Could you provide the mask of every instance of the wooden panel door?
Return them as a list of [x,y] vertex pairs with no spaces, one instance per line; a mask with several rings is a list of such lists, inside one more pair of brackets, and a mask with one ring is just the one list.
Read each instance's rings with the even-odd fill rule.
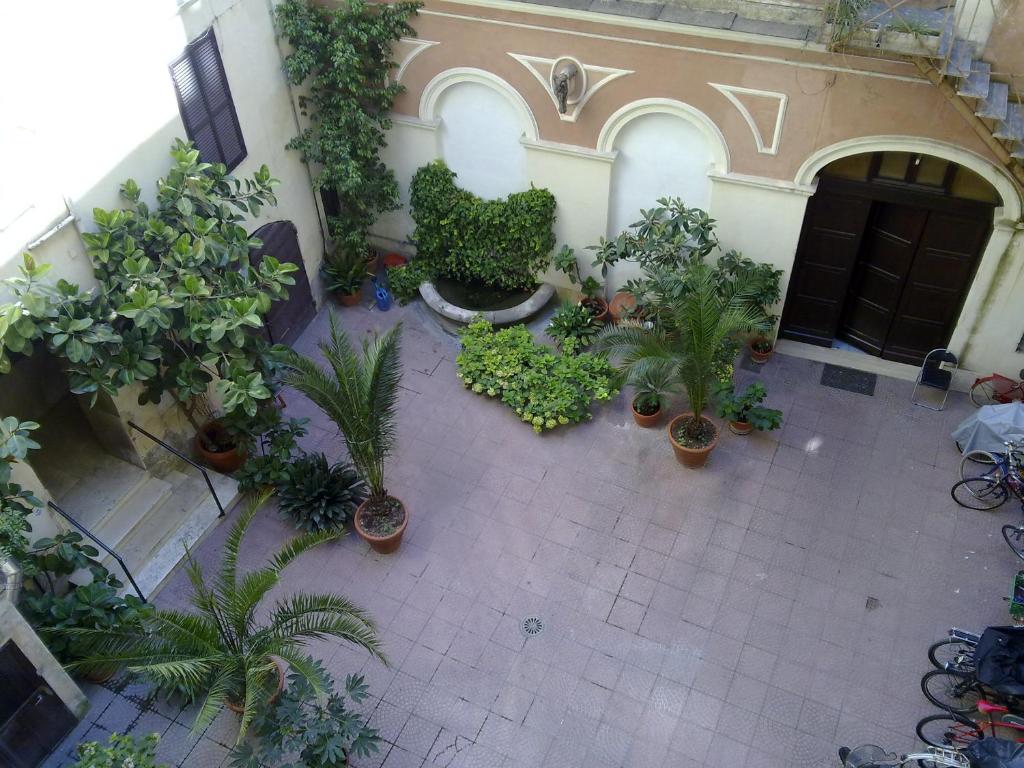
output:
[[838,326],[871,204],[869,200],[859,197],[820,191],[809,200],[795,266],[788,291],[780,332],[784,338],[830,347]]
[[279,221],[262,226],[251,235],[264,242],[261,247],[250,252],[250,260],[254,267],[258,265],[264,254],[270,255],[282,262],[290,262],[298,265],[299,271],[292,273],[296,284],[289,287],[287,299],[273,303],[265,321],[265,336],[271,343],[291,345],[313,318],[316,312],[297,237],[296,225],[289,221]]
[[911,270],[918,244],[928,218],[928,211],[920,208],[886,203],[875,203],[850,285],[837,336],[846,340],[872,354],[881,355],[899,306],[904,285]]
[[931,211],[923,231],[894,318],[886,339],[882,356],[886,359],[918,365],[929,351],[946,346],[973,276],[976,265],[991,228],[989,221],[942,211]]

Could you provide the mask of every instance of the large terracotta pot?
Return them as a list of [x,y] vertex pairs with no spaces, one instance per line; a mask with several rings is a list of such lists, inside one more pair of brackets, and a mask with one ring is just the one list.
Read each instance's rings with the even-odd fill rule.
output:
[[753,344],[764,341],[763,339],[755,339],[750,343],[749,348],[750,357],[752,361],[757,364],[765,364],[770,358],[774,350],[772,346],[765,352],[756,350]]
[[613,321],[617,323],[626,317],[628,313],[635,309],[636,305],[636,300],[633,294],[625,292],[617,292],[613,298],[609,306],[609,311]]
[[635,421],[639,426],[647,428],[656,426],[660,420],[663,412],[660,406],[656,412],[652,414],[646,415],[639,412],[636,407],[636,399],[631,405],[631,410]]
[[749,435],[753,430],[753,425],[748,422],[738,421],[729,421],[729,428],[734,434],[741,435]]
[[693,416],[690,411],[672,419],[668,426],[668,435],[677,460],[682,464],[690,468],[698,468],[704,466],[711,452],[716,446],[720,437],[719,431],[712,421],[706,417],[702,417],[703,421],[710,425],[716,433],[710,444],[702,448],[689,448],[676,441],[673,434],[677,425]]
[[[285,684],[285,671],[283,666],[277,658],[272,658],[276,669],[278,679],[276,689],[267,700],[267,705],[271,705],[278,699],[284,688]],[[228,709],[238,714],[244,714],[244,705],[238,704],[225,697],[224,702]]]
[[354,293],[350,293],[348,294],[336,291],[335,295],[341,305],[349,307],[357,305],[361,301],[362,295],[362,288]]
[[403,502],[395,497],[387,497],[398,501],[402,506],[404,514],[404,519],[396,531],[387,536],[375,536],[365,531],[361,524],[361,518],[369,500],[363,502],[357,509],[352,522],[356,532],[363,540],[367,542],[374,551],[380,554],[389,554],[398,549],[409,520],[409,513]]
[[245,452],[235,448],[224,451],[210,451],[205,448],[201,435],[206,434],[213,434],[224,431],[225,427],[217,420],[212,420],[203,425],[195,437],[194,444],[197,453],[206,465],[223,474],[231,474],[240,468],[245,459]]

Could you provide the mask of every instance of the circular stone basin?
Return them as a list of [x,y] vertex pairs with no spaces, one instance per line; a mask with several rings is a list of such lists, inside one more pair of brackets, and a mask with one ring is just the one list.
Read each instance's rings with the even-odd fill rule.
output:
[[554,295],[554,287],[548,284],[541,284],[532,294],[524,292],[496,292],[485,294],[479,290],[442,278],[436,282],[426,281],[420,285],[419,292],[426,303],[432,310],[448,320],[467,325],[479,316],[496,325],[507,325],[523,321],[540,311]]

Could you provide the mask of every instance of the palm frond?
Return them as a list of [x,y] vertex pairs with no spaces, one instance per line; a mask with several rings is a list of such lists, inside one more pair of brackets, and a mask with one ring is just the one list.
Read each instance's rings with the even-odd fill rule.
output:
[[272,557],[269,566],[279,572],[281,571],[297,557],[310,549],[324,543],[336,540],[346,535],[343,529],[326,529],[321,531],[305,533],[291,539]]
[[219,573],[219,587],[223,592],[234,587],[237,577],[237,566],[241,543],[250,523],[258,511],[267,501],[274,492],[270,490],[264,490],[250,497],[246,505],[232,526],[226,538],[223,549],[221,566]]
[[276,664],[271,660],[266,658],[265,662],[247,665],[244,672],[245,691],[244,700],[244,705],[236,744],[240,744],[248,732],[249,727],[256,712],[267,696],[270,685],[277,682],[271,675],[276,675]]
[[207,729],[222,708],[226,699],[240,688],[240,681],[237,668],[230,667],[222,670],[210,686],[209,690],[197,714],[190,730],[191,736],[197,736]]

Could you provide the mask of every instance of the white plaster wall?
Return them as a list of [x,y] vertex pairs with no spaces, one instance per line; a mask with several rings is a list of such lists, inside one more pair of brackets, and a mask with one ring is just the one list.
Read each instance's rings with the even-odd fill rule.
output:
[[440,120],[440,143],[441,155],[449,167],[457,174],[459,186],[485,198],[494,198],[525,190],[529,185],[524,148],[520,140],[526,130],[519,113],[506,96],[495,89],[477,82],[460,82],[446,89],[440,97],[436,112]]
[[435,122],[426,122],[415,118],[397,117],[387,135],[387,145],[381,153],[382,160],[395,174],[400,190],[400,208],[379,217],[373,228],[371,240],[379,245],[398,248],[407,252],[414,250],[409,240],[415,225],[409,213],[409,188],[412,177],[418,168],[439,157],[439,125]]

